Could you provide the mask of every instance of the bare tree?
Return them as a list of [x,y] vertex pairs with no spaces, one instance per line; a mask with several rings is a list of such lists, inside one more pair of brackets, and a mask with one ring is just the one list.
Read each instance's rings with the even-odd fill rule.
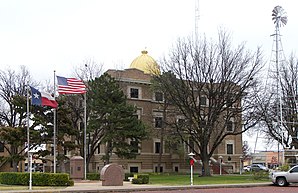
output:
[[84,64],[79,66],[79,67],[74,70],[74,74],[82,80],[88,81],[86,80],[92,80],[98,77],[102,74],[102,70],[103,64],[99,64],[94,61],[90,59],[85,61],[84,60]]
[[[224,32],[220,30],[218,42],[216,43],[209,42],[205,39],[198,41],[194,41],[191,39],[179,39],[168,57],[164,58],[161,64],[164,68],[164,73],[160,76],[154,77],[160,84],[162,90],[167,96],[171,105],[175,106],[179,116],[183,117],[183,121],[177,119],[177,113],[173,114],[172,118],[168,120],[168,124],[175,128],[177,133],[190,148],[195,153],[199,156],[202,161],[204,170],[203,175],[210,176],[209,161],[216,149],[226,137],[231,136],[239,135],[255,125],[258,119],[254,116],[255,106],[255,92],[257,92],[258,84],[257,78],[262,66],[261,53],[259,49],[253,54],[246,50],[244,44],[239,45],[236,49],[232,49],[230,42],[230,37]],[[195,144],[196,148],[191,144]]]
[[14,170],[16,171],[18,162],[24,157],[25,153],[26,132],[26,118],[27,114],[26,109],[26,86],[28,83],[33,86],[37,84],[33,82],[28,70],[22,65],[19,72],[11,70],[0,70],[0,102],[1,106],[0,113],[0,118],[1,122],[0,129],[0,139],[10,156],[8,157],[3,157],[1,160],[1,166],[8,161],[12,161]]
[[270,94],[267,92],[261,97],[259,102],[260,112],[260,116],[262,116],[262,132],[265,133],[265,136],[268,136],[267,141],[271,142],[276,141],[284,147],[298,149],[298,102],[297,104],[298,96],[298,59],[291,55],[288,61],[282,63],[279,71],[279,75],[275,72],[271,78],[275,83],[270,85],[272,86],[268,89]]

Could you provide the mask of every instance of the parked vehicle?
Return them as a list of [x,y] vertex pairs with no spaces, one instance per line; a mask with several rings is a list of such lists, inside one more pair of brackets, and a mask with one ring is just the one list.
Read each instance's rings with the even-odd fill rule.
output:
[[249,172],[251,170],[251,166],[249,165],[245,166],[243,168],[244,173],[245,172]]
[[261,164],[252,164],[250,169],[252,170],[250,171],[258,171],[256,172],[261,171],[269,171],[269,169],[265,166]]
[[286,172],[272,172],[270,176],[273,183],[279,186],[286,186],[290,184],[288,183],[298,183],[298,165],[297,165],[293,167]]

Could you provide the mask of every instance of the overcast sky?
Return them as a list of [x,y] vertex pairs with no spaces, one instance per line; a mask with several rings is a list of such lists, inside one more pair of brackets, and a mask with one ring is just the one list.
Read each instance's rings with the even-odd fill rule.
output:
[[[195,0],[80,0],[1,0],[0,5],[0,63],[1,69],[18,69],[20,65],[26,65],[35,80],[43,81],[52,79],[54,69],[59,76],[71,76],[74,68],[85,63],[86,60],[92,60],[98,63],[102,63],[105,70],[113,68],[121,69],[128,68],[133,59],[141,54],[141,50],[146,48],[149,54],[158,61],[171,47],[178,37],[184,37],[193,35],[195,24]],[[242,42],[246,42],[247,49],[255,50],[260,45],[264,52],[265,60],[269,62],[273,43],[273,39],[270,35],[274,33],[274,25],[272,21],[272,11],[275,6],[281,5],[288,14],[288,24],[281,29],[283,47],[286,55],[297,51],[298,43],[298,13],[297,8],[298,2],[294,0],[199,0],[199,7],[200,16],[198,30],[200,34],[210,38],[216,38],[218,29],[222,27],[232,34],[234,46]]]

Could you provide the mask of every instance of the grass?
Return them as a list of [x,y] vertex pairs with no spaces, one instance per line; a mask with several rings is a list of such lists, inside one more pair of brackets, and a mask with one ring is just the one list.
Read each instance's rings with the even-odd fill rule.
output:
[[[218,184],[228,184],[249,183],[269,182],[269,178],[266,178],[257,179],[252,175],[220,175],[222,176],[216,175],[208,177],[200,177],[196,174],[194,174],[193,179],[193,184],[196,185]],[[189,185],[190,183],[190,175],[171,175],[161,174],[157,175],[157,174],[150,175],[150,184],[155,185],[166,185],[170,186],[181,185]]]
[[[10,185],[0,184],[0,191],[11,190],[29,190],[29,186],[14,185]],[[66,188],[64,187],[56,187],[58,186],[53,187],[47,186],[32,186],[32,190],[40,190],[53,189],[57,189]]]
[[[198,174],[194,174],[193,177],[193,184],[196,185],[219,184],[231,184],[246,183],[250,183],[269,182],[269,178],[266,178],[266,174],[261,178],[256,179],[256,176],[252,174],[238,175],[216,175],[208,177],[199,177]],[[181,174],[168,174],[164,173],[160,174],[152,173],[154,174],[150,174],[150,180],[149,184],[154,185],[178,186],[181,185],[181,186],[186,185],[190,185],[190,176],[189,174],[185,175]],[[11,190],[28,190],[28,186],[6,185],[0,184],[0,191]],[[34,190],[55,189],[60,189],[66,187],[56,187],[36,186],[32,186],[33,191]]]

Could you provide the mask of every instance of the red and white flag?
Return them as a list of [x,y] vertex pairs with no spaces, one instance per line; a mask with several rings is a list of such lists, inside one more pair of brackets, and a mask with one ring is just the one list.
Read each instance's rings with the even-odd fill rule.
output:
[[30,86],[31,90],[31,99],[32,105],[44,106],[48,106],[53,108],[57,108],[58,107],[58,103],[54,100],[56,99],[48,93],[40,91],[39,91],[33,87]]

